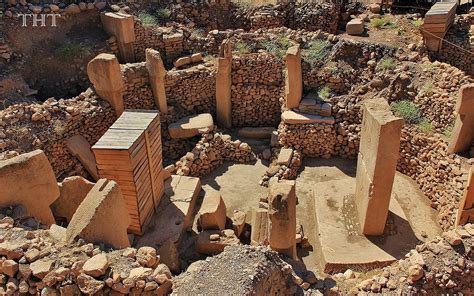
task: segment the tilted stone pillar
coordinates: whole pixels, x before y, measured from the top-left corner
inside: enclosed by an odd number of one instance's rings
[[[461,199],[459,207],[457,212],[456,223],[455,225],[463,225],[469,222],[474,222],[474,163],[470,169],[466,187],[465,187],[462,199]]]
[[[161,113],[166,113],[168,112],[166,96],[165,87],[165,82],[166,70],[165,68],[159,52],[153,49],[149,48],[146,51],[146,67],[148,71],[149,75],[150,82],[154,96],[155,104],[158,108]]]
[[[455,124],[450,141],[448,148],[448,153],[456,153],[468,150],[471,146],[474,140],[474,84],[464,85],[460,90],[460,94],[458,98],[456,106],[456,110],[457,114]]]
[[[120,68],[120,65],[115,55],[103,53],[97,56],[88,63],[87,70],[88,76],[98,95],[103,99],[109,102],[119,117],[123,112],[124,108],[123,99],[123,81]]]
[[[302,70],[301,61],[301,51],[299,45],[294,45],[287,50],[286,55],[286,66],[287,70],[285,84],[285,92],[286,102],[287,108],[297,108],[299,105],[302,96],[303,86]]]
[[[218,59],[218,66],[216,78],[216,106],[217,118],[218,126],[222,128],[231,128],[232,124],[232,120],[231,113],[232,109],[231,98],[231,90],[232,82],[231,78],[232,64],[232,50],[231,46],[230,41],[226,39],[222,42]]]
[[[383,234],[387,218],[393,184],[399,153],[401,129],[403,123],[403,119],[394,116],[390,110],[388,103],[384,100],[372,100],[364,103],[364,110],[357,167],[355,199],[360,223],[363,234],[368,235],[379,235]]]
[[[268,211],[269,223],[269,243],[271,248],[276,251],[284,254],[294,259],[296,258],[296,204],[295,181],[282,181],[270,183],[269,194],[269,207]]]
[[[105,31],[109,34],[116,37],[120,55],[120,58],[123,63],[131,63],[135,62],[134,41],[135,43],[134,20],[134,16],[123,13],[111,12],[104,12],[106,13],[101,13],[100,17]]]

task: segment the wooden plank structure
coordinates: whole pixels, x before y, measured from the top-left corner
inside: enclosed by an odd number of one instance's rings
[[[160,120],[157,111],[145,110],[126,110],[92,148],[96,158],[99,177],[111,179],[119,184],[132,221],[129,227],[129,232],[139,235],[143,234],[155,211],[158,206],[164,191],[163,174],[161,133]]]
[[[448,2],[438,2],[432,6],[430,10],[426,14],[424,18],[424,22],[422,26],[423,37],[426,45],[429,50],[434,51],[439,51],[441,48],[442,40],[453,23],[455,18],[456,10],[458,3],[457,1],[452,1]]]
[[[473,223],[474,221],[474,163],[470,169],[466,187],[457,212],[456,225],[463,225],[470,222]]]

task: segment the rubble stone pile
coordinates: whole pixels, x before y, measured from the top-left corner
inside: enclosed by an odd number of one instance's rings
[[[237,127],[248,126],[275,126],[280,122],[281,106],[281,102],[284,88],[283,83],[282,62],[274,56],[269,54],[250,54],[235,57],[232,62],[232,124]]]
[[[58,295],[103,294],[118,293],[125,294],[129,293],[144,295],[166,295],[172,288],[171,273],[167,266],[160,263],[160,256],[156,256],[156,251],[153,247],[131,248],[116,250],[106,249],[105,245],[95,245],[80,239],[72,244],[63,243],[65,229],[59,226],[54,225],[48,230],[26,214],[26,210],[22,206],[2,209],[0,224],[0,234],[2,238],[0,245],[0,263],[1,277],[0,293],[5,295],[26,294]]]
[[[206,175],[221,165],[225,160],[229,160],[237,162],[246,162],[256,159],[249,145],[238,140],[232,141],[231,136],[218,132],[204,134],[195,147],[177,162],[176,163],[176,174],[180,175],[201,177]]]

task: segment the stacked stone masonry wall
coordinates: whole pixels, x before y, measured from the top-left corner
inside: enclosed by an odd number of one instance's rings
[[[123,98],[124,102],[124,109],[156,109],[152,90],[150,84],[148,72],[146,68],[146,62],[140,63],[130,63],[121,65],[121,69],[124,82]]]
[[[200,65],[181,70],[174,70],[168,71],[165,80],[165,86],[168,104],[175,107],[177,113],[181,115],[190,115],[202,113],[210,113],[214,115],[216,110],[215,103],[215,95],[216,69],[213,64],[208,64],[204,65]]]
[[[283,78],[283,64],[281,60],[269,54],[251,54],[234,57],[232,63],[232,88],[231,92],[232,108],[232,124],[237,127],[248,126],[277,126],[280,121],[284,87]]]

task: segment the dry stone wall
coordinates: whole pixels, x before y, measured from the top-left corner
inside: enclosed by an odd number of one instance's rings
[[[277,126],[280,121],[281,111],[281,106],[283,99],[284,84],[283,75],[283,64],[281,60],[274,56],[266,53],[261,54],[250,54],[234,57],[232,63],[232,88],[231,92],[232,108],[232,124],[237,127],[250,126]]]
[[[203,134],[202,137],[193,149],[180,159],[176,164],[176,173],[180,175],[200,177],[205,176],[221,165],[226,160],[238,162],[247,162],[255,159],[255,155],[253,154],[249,145],[238,140],[232,141],[231,136],[217,132],[212,132],[214,133]]]
[[[215,114],[216,110],[215,101],[216,67],[211,63],[205,63],[207,64],[195,66],[182,70],[174,70],[168,71],[165,80],[165,86],[168,104],[175,107],[176,112],[180,115],[185,116],[202,113],[208,113]]]
[[[61,179],[68,176],[75,175],[88,176],[86,172],[78,160],[69,153],[66,147],[66,140],[73,135],[83,135],[90,144],[94,144],[115,120],[115,113],[106,101],[99,99],[91,89],[72,99],[64,100],[49,99],[42,104],[23,104],[13,105],[4,110],[0,111],[0,159],[10,158],[19,154],[41,148],[45,153],[52,166],[57,178]]]
[[[140,63],[130,63],[121,65],[121,70],[124,81],[124,88],[123,92],[124,108],[127,109],[156,109],[156,108],[152,91],[150,84],[148,72],[146,68],[146,62]]]

